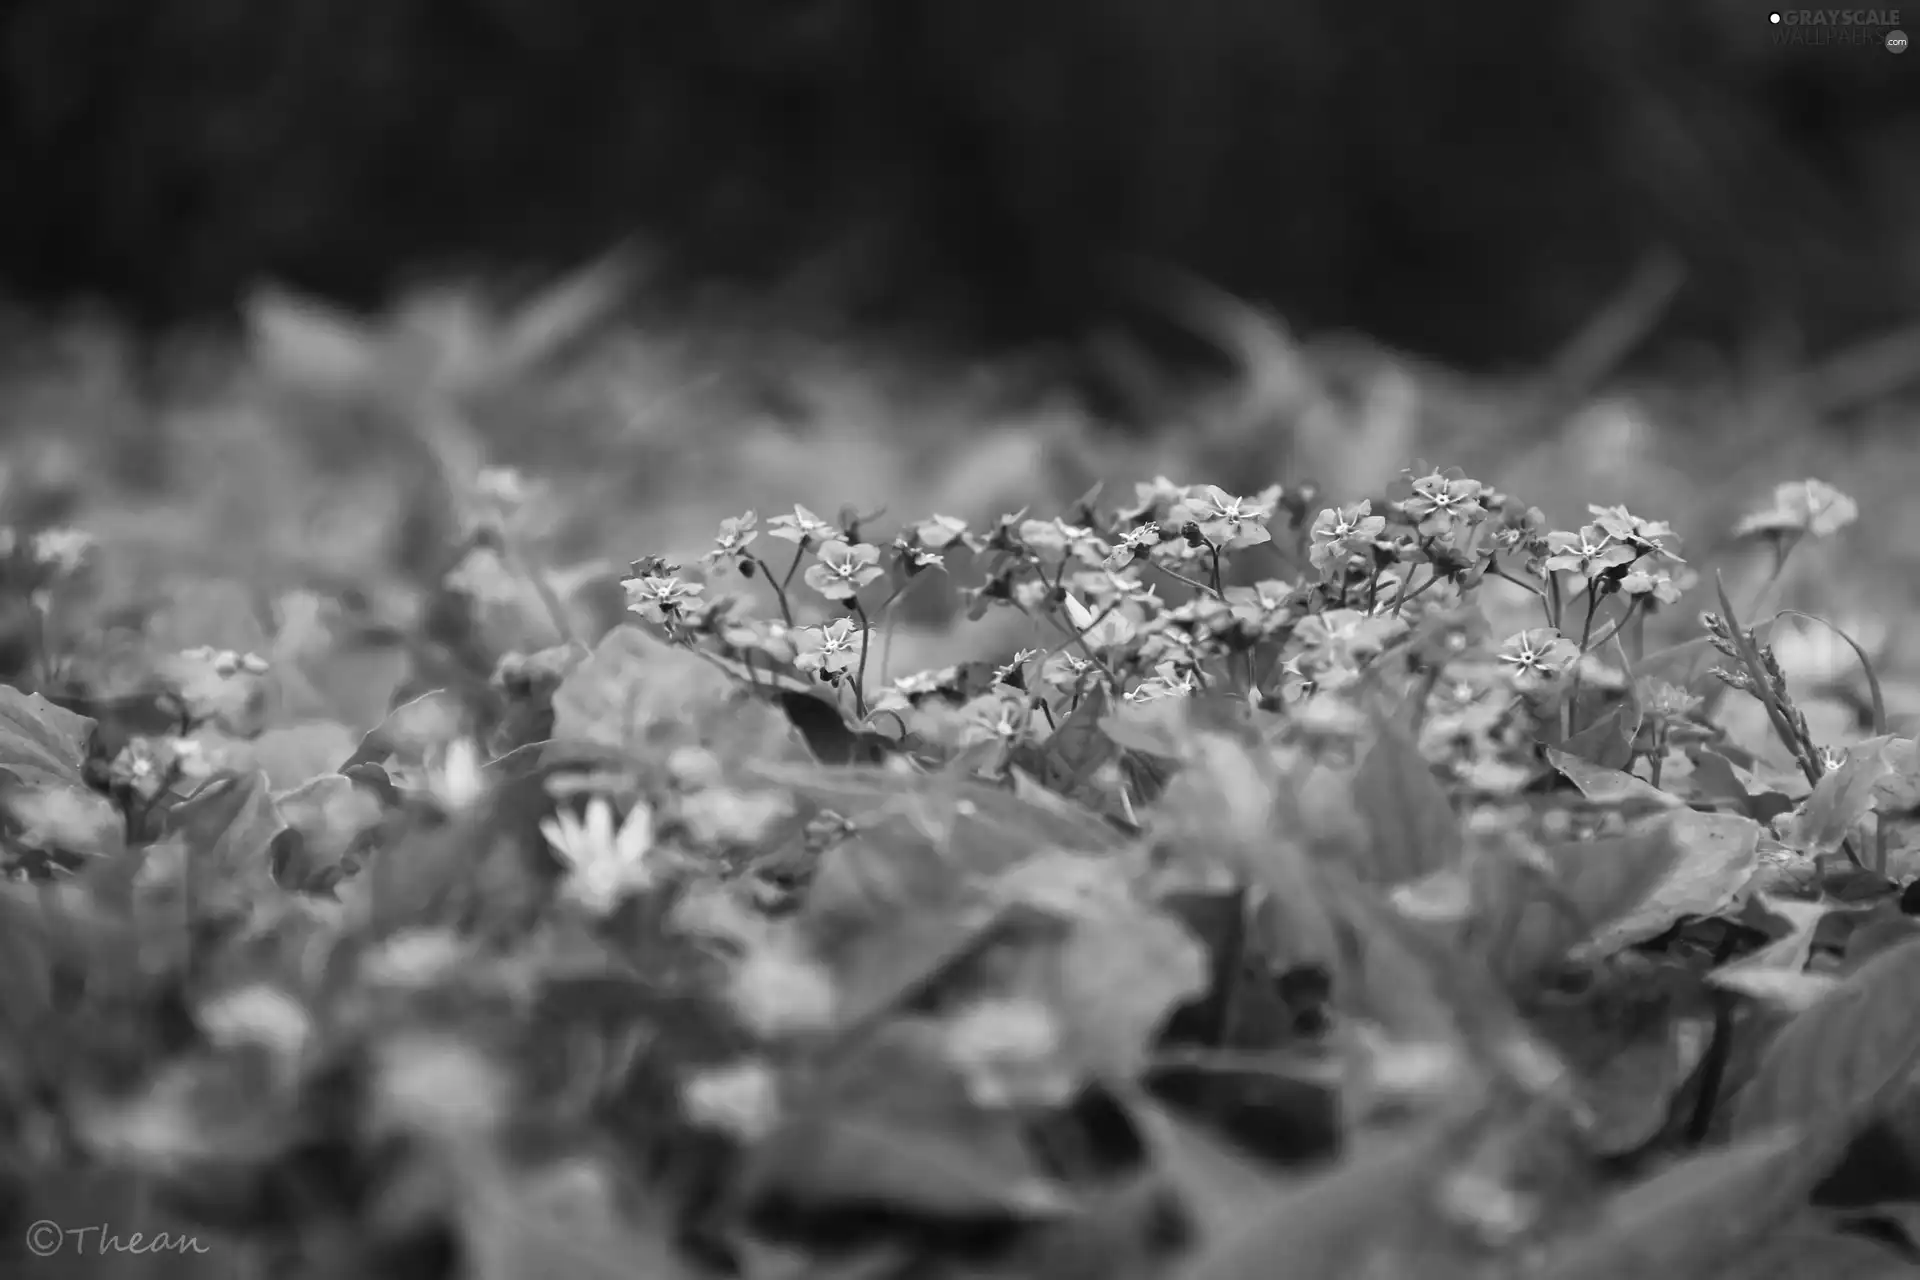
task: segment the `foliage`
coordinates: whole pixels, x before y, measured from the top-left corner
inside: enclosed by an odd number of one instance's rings
[[[149,1213],[280,1276],[437,1274],[1131,1276],[1340,1276],[1896,1275],[1917,1262],[1911,979],[1920,779],[1911,728],[1893,723],[1867,648],[1855,644],[1870,736],[1824,741],[1778,648],[1782,630],[1723,587],[1682,650],[1649,650],[1645,635],[1702,583],[1669,524],[1597,504],[1575,529],[1457,470],[1414,465],[1389,492],[1323,498],[1306,483],[1242,493],[1155,478],[1123,501],[976,521],[793,509],[729,517],[697,564],[646,554],[616,575],[625,618],[583,615],[521,530],[527,479],[485,461],[450,402],[422,382],[442,541],[413,561],[414,610],[382,620],[346,595],[268,611],[259,649],[152,647],[130,686],[75,618],[108,565],[72,530],[21,526],[7,536],[4,586],[24,625],[0,704],[0,917],[0,1108],[9,1202],[23,1227],[82,1172],[131,1179]],[[988,661],[896,675],[887,648],[905,602],[944,583],[973,615],[1018,614],[1051,638]],[[378,724],[268,715],[312,687],[318,632],[386,629],[404,669]],[[1860,515],[1852,499],[1815,480],[1787,484],[1739,533],[1773,551],[1772,570]],[[1728,728],[1739,699],[1758,709],[1778,751]]]

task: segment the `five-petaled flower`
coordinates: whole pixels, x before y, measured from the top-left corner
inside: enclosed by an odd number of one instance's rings
[[[628,596],[629,610],[655,621],[663,621],[677,616],[706,590],[702,584],[685,582],[674,576],[647,575],[622,581]]]
[[[611,803],[601,795],[587,801],[583,820],[564,808],[540,821],[540,831],[569,872],[562,892],[595,914],[606,915],[629,895],[647,890],[654,882],[654,870],[647,857],[654,844],[653,810],[644,802],[636,802],[616,827]]]
[[[773,517],[768,521],[768,536],[803,545],[810,541],[819,541],[834,538],[838,531],[831,525],[821,519],[806,507],[796,504],[792,513]]]
[[[863,630],[848,616],[824,625],[799,628],[793,633],[800,649],[793,661],[799,669],[817,677],[842,675],[858,660],[865,643]]]
[[[1207,485],[1181,503],[1177,513],[1179,523],[1190,521],[1198,525],[1202,535],[1219,550],[1238,549],[1270,542],[1271,536],[1266,525],[1275,504],[1264,495],[1257,499],[1233,496],[1218,486]]]
[[[1363,500],[1357,504],[1341,509],[1325,509],[1320,512],[1310,529],[1309,561],[1325,577],[1332,577],[1350,555],[1359,551],[1384,531],[1386,519],[1371,514],[1371,500]]]
[[[1794,534],[1822,537],[1830,535],[1853,523],[1858,518],[1858,505],[1847,494],[1820,480],[1808,479],[1776,486],[1769,508],[1742,518],[1735,531],[1737,537],[1764,535],[1778,538]]]
[[[883,576],[878,549],[865,543],[848,544],[837,539],[824,544],[817,553],[818,561],[807,569],[805,576],[806,583],[824,597],[834,600],[851,600],[861,588]]]
[[[1579,648],[1552,627],[1529,629],[1508,639],[1499,654],[1499,661],[1509,666],[1514,683],[1525,689],[1538,688],[1556,679],[1579,658]]]
[[[1111,606],[1097,615],[1069,592],[1061,600],[1075,634],[1090,650],[1099,651],[1124,644],[1134,636],[1135,629],[1130,619],[1120,612],[1117,606]]]
[[[713,549],[703,555],[702,561],[710,567],[717,566],[721,561],[741,559],[745,554],[747,546],[758,537],[756,514],[750,510],[739,516],[723,519]]]
[[[1118,543],[1103,561],[1103,567],[1110,572],[1116,572],[1127,567],[1152,550],[1161,540],[1161,528],[1156,522],[1149,521],[1126,532]]]
[[[1577,533],[1562,531],[1550,532],[1547,536],[1549,554],[1545,562],[1546,572],[1571,572],[1589,582],[1613,569],[1633,562],[1639,556],[1633,547],[1616,539],[1599,524],[1588,524]]]
[[[963,538],[967,531],[966,522],[957,518],[936,514],[911,526],[911,532],[920,545],[938,551]]]
[[[1456,471],[1436,471],[1412,480],[1412,494],[1401,504],[1421,536],[1431,538],[1450,534],[1462,525],[1472,524],[1486,515],[1481,499],[1486,487],[1481,482],[1461,476]]]

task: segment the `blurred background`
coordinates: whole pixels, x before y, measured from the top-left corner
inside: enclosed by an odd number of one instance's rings
[[[1856,491],[1867,518],[1804,573],[1846,615],[1920,605],[1920,471],[1911,401],[1920,363],[1920,55],[1890,53],[1878,29],[1794,33],[1753,0],[1484,0],[1467,11],[1404,0],[781,0],[581,0],[561,6],[525,0],[12,0],[0,9],[0,415],[14,517],[79,519],[112,547],[120,593],[168,594],[183,575],[261,583],[410,583],[439,520],[420,481],[427,427],[549,482],[548,556],[582,575],[651,551],[697,557],[720,516],[791,505],[983,518],[1165,473],[1184,481],[1316,481],[1343,500],[1374,492],[1415,459],[1464,467],[1577,524],[1587,502],[1631,502],[1709,547],[1777,482],[1814,474]]]
[[[1920,280],[1920,168],[1920,66],[1877,48],[1786,45],[1758,0],[1484,0],[1467,11],[1399,0],[973,0],[718,0],[693,6],[642,0],[390,0],[375,7],[347,0],[12,0],[0,13],[0,269],[20,298],[45,307],[96,298],[145,328],[220,317],[259,278],[372,307],[424,272],[569,266],[636,232],[658,245],[678,284],[795,282],[821,307],[889,326],[921,321],[971,343],[1056,339],[1133,305],[1110,266],[1116,253],[1172,262],[1311,329],[1350,329],[1462,368],[1496,369],[1548,358],[1658,250],[1687,271],[1648,356],[1791,334],[1811,351],[1827,350],[1909,316]]]

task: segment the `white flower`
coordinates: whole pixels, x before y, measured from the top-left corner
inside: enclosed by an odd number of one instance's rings
[[[34,535],[32,544],[33,556],[38,563],[62,575],[67,575],[77,571],[96,544],[93,536],[79,529],[56,527],[43,530]]]
[[[766,1036],[810,1033],[829,1027],[834,1018],[839,996],[831,972],[791,944],[775,941],[751,948],[733,970],[727,992],[728,1000],[744,1022]]]
[[[426,789],[450,813],[466,809],[485,793],[487,786],[478,749],[472,740],[464,737],[451,742],[438,759],[429,763],[425,772]]]
[[[1098,651],[1124,644],[1134,636],[1134,628],[1130,620],[1116,608],[1097,616],[1084,604],[1068,592],[1064,598],[1064,606],[1075,632],[1089,648]]]
[[[682,1083],[682,1101],[689,1118],[706,1127],[722,1130],[749,1141],[760,1139],[773,1130],[780,1120],[780,1082],[769,1065],[756,1059],[744,1059],[728,1066],[711,1068],[692,1075]]]
[[[586,805],[584,821],[565,810],[540,821],[542,834],[570,871],[564,891],[596,914],[607,914],[626,896],[650,887],[654,875],[646,857],[654,842],[653,812],[644,802],[636,802],[616,829],[611,803],[598,795]]]

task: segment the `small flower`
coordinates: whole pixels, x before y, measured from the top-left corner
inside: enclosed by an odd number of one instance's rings
[[[891,548],[910,575],[931,568],[945,568],[945,555],[915,543],[910,537],[902,535],[893,541]]]
[[[1251,587],[1227,587],[1227,604],[1233,608],[1233,616],[1257,631],[1269,631],[1286,621],[1286,606],[1295,592],[1289,584],[1268,578],[1257,582]]]
[[[779,1123],[781,1108],[779,1079],[769,1064],[758,1059],[742,1059],[732,1065],[701,1070],[690,1075],[681,1086],[681,1100],[689,1119],[704,1127],[721,1130],[749,1143],[767,1136]]]
[[[1548,572],[1569,572],[1589,582],[1600,577],[1610,570],[1633,562],[1638,556],[1632,547],[1616,540],[1599,524],[1588,524],[1577,533],[1557,531],[1547,534],[1548,556],[1544,565]]]
[[[529,498],[529,487],[518,469],[502,466],[488,466],[480,469],[474,480],[474,496],[500,517],[509,517],[519,510]]]
[[[913,537],[921,546],[935,550],[942,550],[964,537],[967,531],[966,522],[956,518],[937,514],[910,527],[910,531]]]
[[[569,871],[566,893],[597,914],[607,914],[627,895],[645,890],[653,884],[653,869],[646,858],[654,843],[653,813],[644,802],[636,802],[616,828],[611,802],[597,795],[586,804],[584,821],[564,809],[540,821],[541,833]]]
[[[127,788],[144,800],[152,801],[171,783],[173,757],[163,741],[147,737],[135,737],[125,745],[109,764],[109,775],[115,783]]]
[[[729,624],[722,633],[723,641],[736,650],[761,653],[778,663],[794,662],[800,650],[801,641],[798,628],[790,628],[780,619],[739,621]]]
[[[1218,486],[1208,485],[1183,503],[1179,522],[1192,521],[1208,542],[1221,549],[1237,549],[1271,542],[1271,536],[1265,525],[1273,510],[1273,503],[1230,495]]]
[[[838,531],[804,506],[796,505],[792,514],[776,516],[770,519],[767,532],[770,536],[800,545],[834,538]]]
[[[1852,498],[1825,482],[1811,479],[1777,485],[1768,509],[1748,515],[1736,526],[1735,535],[1741,537],[1801,534],[1817,538],[1828,536],[1854,523],[1858,516],[1858,506]]]
[[[947,1058],[960,1073],[977,1105],[989,1107],[1054,1104],[1069,1096],[1075,1083],[1061,1059],[1063,1039],[1057,1018],[1047,1005],[1026,997],[1001,997],[977,1000],[947,1026],[943,1041]]]
[[[1069,650],[1061,650],[1051,655],[1042,665],[1040,674],[1043,682],[1051,687],[1065,689],[1076,688],[1096,669],[1093,662]]]
[[[74,528],[57,527],[43,530],[33,536],[32,555],[36,562],[59,576],[69,576],[78,571],[96,545],[94,538],[85,532]]]
[[[862,588],[881,577],[884,572],[879,565],[879,550],[865,543],[848,544],[837,539],[826,542],[817,552],[818,562],[808,568],[804,576],[807,584],[824,597],[834,600],[850,600]]]
[[[678,616],[704,592],[704,585],[682,581],[677,576],[647,575],[624,580],[622,584],[628,595],[628,610],[654,621],[665,621]]]
[[[710,567],[716,567],[723,562],[740,560],[746,553],[746,549],[758,536],[755,513],[750,510],[739,516],[723,519],[712,549],[702,556],[702,562]]]
[[[991,691],[971,700],[961,710],[963,724],[962,737],[967,746],[994,740],[1008,747],[1016,743],[1028,732],[1032,714],[1026,694],[1007,685],[995,685]]]
[[[1022,673],[1026,664],[1040,654],[1042,650],[1022,648],[1015,653],[1009,661],[997,667],[993,674],[993,682],[997,684],[1013,684],[1016,673]]]
[[[1045,521],[1029,519],[1022,522],[1019,528],[1019,537],[1031,550],[1065,556],[1081,543],[1093,539],[1094,535],[1091,529],[1070,524],[1058,517]]]
[[[1683,585],[1674,578],[1671,571],[1663,566],[1649,566],[1643,565],[1631,569],[1620,581],[1620,590],[1630,596],[1649,597],[1661,604],[1675,604],[1683,597]]]
[[[1589,511],[1594,518],[1594,523],[1616,540],[1631,544],[1644,554],[1652,554],[1677,563],[1681,560],[1666,544],[1678,537],[1669,524],[1663,521],[1649,521],[1633,515],[1623,506],[1606,507],[1590,504]]]
[[[1129,522],[1146,517],[1161,518],[1188,498],[1192,487],[1175,484],[1164,476],[1157,476],[1151,483],[1135,482],[1136,503],[1133,507],[1120,510],[1117,514],[1121,520]]]
[[[1703,699],[1688,692],[1683,688],[1665,681],[1652,680],[1639,692],[1647,715],[1664,719],[1683,719],[1695,713],[1703,704]]]
[[[824,1031],[834,1022],[839,997],[831,971],[786,941],[767,941],[750,948],[732,971],[727,988],[727,1001],[746,1025],[767,1038]]]
[[[798,650],[793,660],[797,668],[817,678],[846,674],[858,660],[865,646],[866,632],[850,617],[844,617],[824,625],[803,627],[794,632]]]
[[[1365,500],[1343,509],[1327,509],[1320,512],[1310,529],[1310,561],[1323,577],[1332,577],[1349,556],[1365,549],[1366,544],[1381,536],[1385,527],[1385,518],[1371,514],[1371,500]]]
[[[1514,682],[1524,688],[1536,688],[1557,679],[1579,656],[1578,647],[1553,628],[1536,628],[1515,635],[1505,642],[1499,655],[1499,661],[1510,666]]]
[[[1449,535],[1463,525],[1475,523],[1487,515],[1480,499],[1486,488],[1481,482],[1463,477],[1455,469],[1448,472],[1435,471],[1412,481],[1412,494],[1403,504],[1407,516],[1414,521],[1419,535],[1430,538]]]
[[[1099,651],[1119,646],[1133,638],[1135,631],[1133,623],[1115,606],[1097,615],[1068,592],[1062,602],[1074,632],[1092,650]]]
[[[1118,572],[1149,553],[1161,541],[1161,529],[1157,523],[1149,521],[1126,532],[1119,542],[1103,561],[1103,567],[1110,572]]]
[[[486,793],[487,785],[478,748],[470,738],[460,737],[449,743],[437,760],[429,761],[425,773],[426,789],[447,812],[458,812],[467,809]]]

